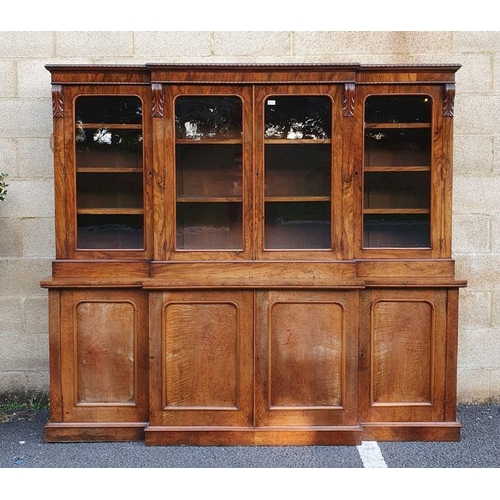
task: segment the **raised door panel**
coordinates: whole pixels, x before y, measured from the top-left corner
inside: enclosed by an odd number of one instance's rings
[[[62,355],[61,363],[62,371],[66,375],[62,386],[63,402],[63,421],[147,421],[148,390],[147,375],[147,296],[141,291],[93,290],[91,291],[63,291],[61,295]]]
[[[283,291],[258,292],[256,374],[256,422],[257,426],[290,425],[308,426],[317,425],[352,425],[356,423],[356,359],[357,340],[355,319],[357,298],[357,292]]]
[[[374,290],[363,297],[361,310],[362,320],[361,340],[360,401],[361,421],[419,421],[444,420],[445,361],[446,353],[446,291],[422,290]]]
[[[151,387],[153,406],[152,425],[194,426],[199,425],[238,425],[247,426],[251,423],[252,399],[251,395],[253,332],[252,318],[253,292],[224,292],[218,291],[196,292],[175,292],[152,292],[152,300],[155,304],[152,320],[153,340],[152,367],[154,383]],[[156,354],[161,352],[161,357],[157,359]],[[156,304],[159,295],[161,302]]]

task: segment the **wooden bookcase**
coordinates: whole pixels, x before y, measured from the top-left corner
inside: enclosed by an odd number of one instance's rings
[[[356,65],[185,65],[149,64],[135,66],[51,65],[54,129],[56,256],[51,277],[41,284],[49,290],[50,334],[50,420],[46,426],[46,441],[143,440],[149,445],[263,445],[358,444],[363,440],[459,440],[460,426],[456,419],[456,379],[458,292],[467,283],[456,280],[451,245],[451,215],[454,78],[459,65],[378,66]]]

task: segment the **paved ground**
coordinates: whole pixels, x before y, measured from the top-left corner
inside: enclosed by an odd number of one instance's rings
[[[458,443],[386,443],[364,442],[361,446],[317,447],[146,447],[143,442],[125,443],[67,443],[49,444],[44,442],[43,429],[48,417],[47,410],[39,411],[29,415],[13,415],[11,420],[0,424],[0,468],[496,468],[500,467],[500,405],[494,406],[458,406],[458,418],[462,425],[462,440]]]

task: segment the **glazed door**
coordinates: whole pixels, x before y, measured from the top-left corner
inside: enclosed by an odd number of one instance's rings
[[[341,198],[342,137],[341,93],[338,86],[321,85],[256,87],[255,110],[256,222],[257,258],[282,259],[295,259],[334,258],[340,244],[339,225],[334,222],[340,212]]]
[[[207,291],[151,291],[151,358],[150,362],[151,376],[151,426],[248,426],[252,424],[252,413],[253,399],[252,392],[253,376],[252,372],[253,342],[253,291],[229,291],[211,290]]]
[[[165,207],[156,207],[160,210],[158,219],[167,221],[165,250],[167,259],[182,260],[193,260],[249,258],[251,254],[252,201],[252,98],[251,87],[213,86],[169,86],[165,91],[164,143],[155,160],[158,164],[158,175],[165,178]],[[162,219],[161,214],[164,209],[169,216]]]
[[[313,290],[290,291],[275,290],[257,292],[256,349],[256,382],[255,397],[257,426],[319,426],[356,425],[357,421],[356,391],[357,379],[357,291],[319,291]]]

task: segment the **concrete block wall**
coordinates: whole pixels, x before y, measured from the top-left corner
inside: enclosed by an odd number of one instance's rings
[[[460,291],[458,398],[462,402],[500,401],[500,128],[500,32],[370,31],[330,32],[325,31],[227,32],[194,31],[178,32],[106,32],[23,31],[0,33],[0,172],[8,172],[9,192],[5,201],[0,204],[0,391],[48,391],[48,340],[47,295],[38,282],[50,275],[50,263],[54,256],[54,216],[51,138],[52,126],[50,76],[43,66],[49,63],[67,63],[140,64],[148,62],[202,63],[357,62],[368,64],[403,63],[461,63],[462,67],[457,74],[457,90],[455,106],[455,131],[453,229],[454,254],[457,264],[457,277],[469,280],[469,287]]]

